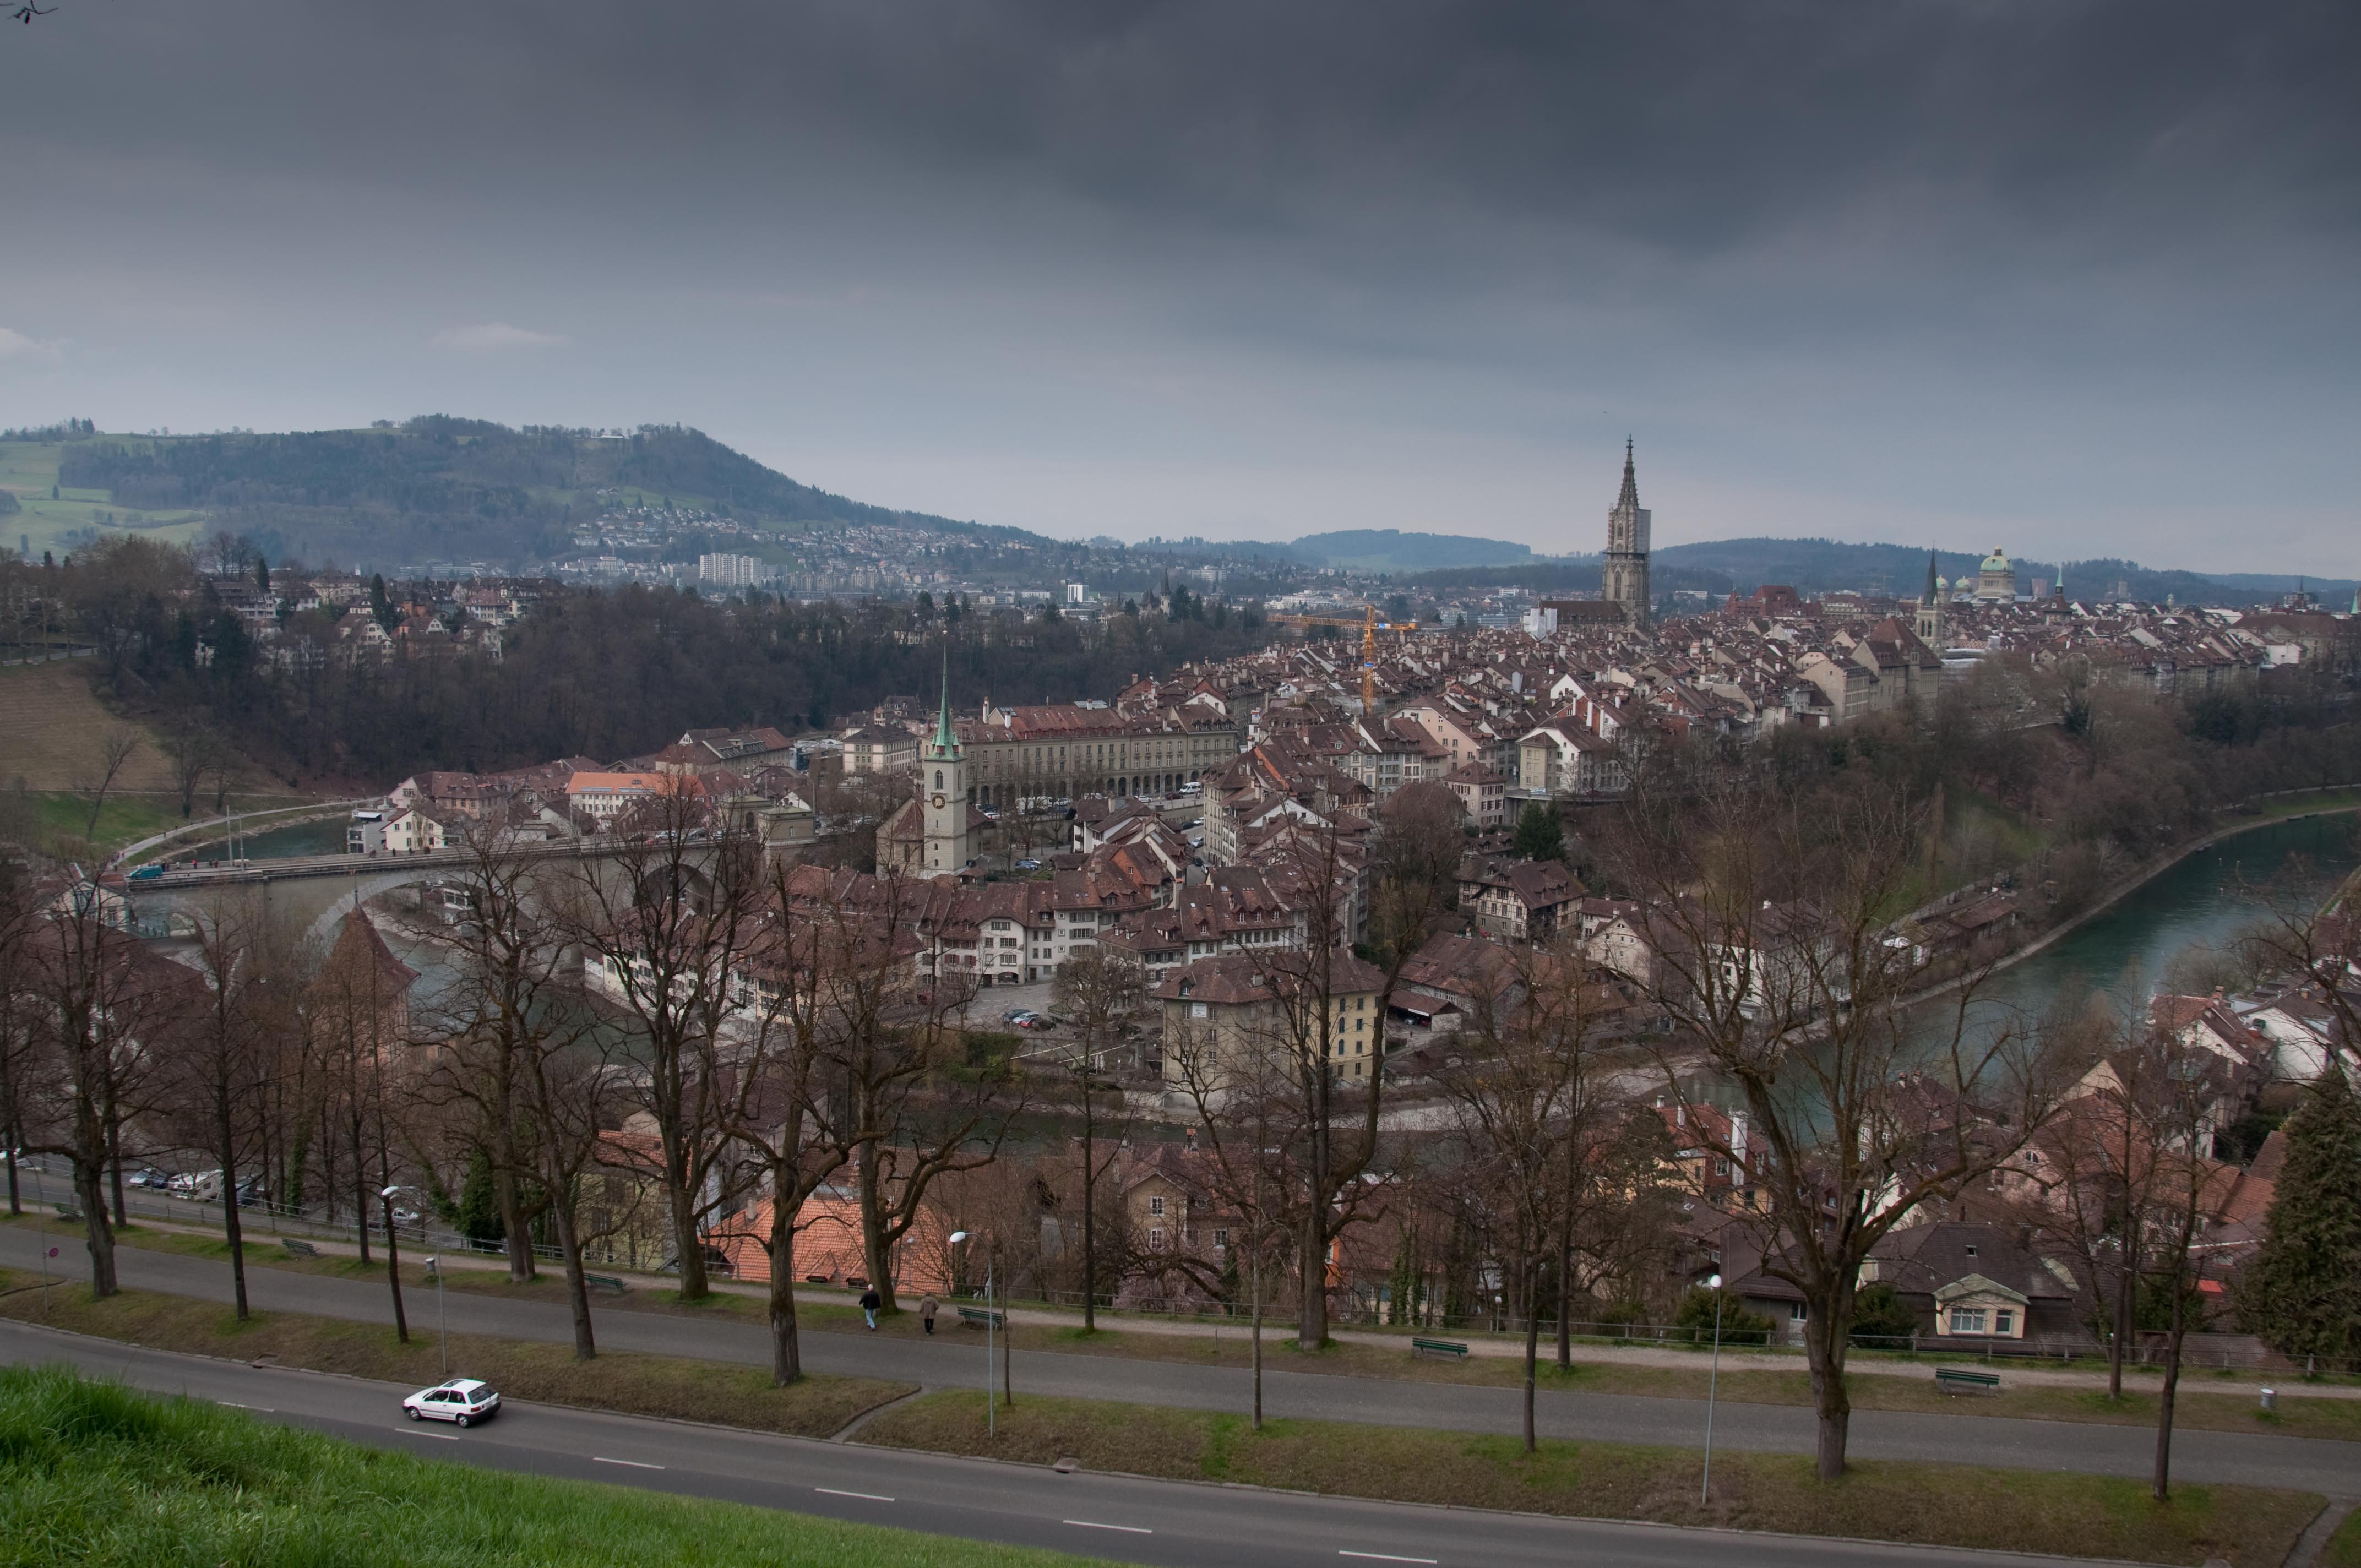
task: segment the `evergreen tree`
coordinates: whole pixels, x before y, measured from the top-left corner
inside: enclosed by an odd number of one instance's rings
[[[2240,1324],[2286,1355],[2361,1359],[2361,1102],[2342,1072],[2333,1065],[2311,1088],[2285,1128],[2286,1157],[2275,1187],[2260,1247],[2240,1276],[2238,1296]]]
[[[269,573],[266,558],[258,552],[255,564],[255,570],[258,587],[266,594],[269,589]]]
[[[1554,806],[1544,801],[1527,802],[1517,819],[1512,839],[1512,851],[1520,858],[1537,861],[1560,859],[1564,851],[1563,826]]]

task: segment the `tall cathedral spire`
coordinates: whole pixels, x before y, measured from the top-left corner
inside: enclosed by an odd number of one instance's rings
[[[948,696],[948,659],[949,639],[946,634],[943,655],[942,682],[938,729],[933,743],[937,755],[946,755],[957,748],[957,740],[952,727]]]
[[[1602,565],[1602,598],[1622,605],[1627,624],[1637,627],[1647,621],[1652,602],[1648,565],[1650,512],[1639,505],[1632,440],[1627,436],[1626,458],[1618,501],[1609,513],[1606,553]]]
[[[1925,583],[1920,602],[1924,604],[1934,604],[1938,602],[1939,593],[1938,583],[1938,571],[1937,552],[1930,548]]]

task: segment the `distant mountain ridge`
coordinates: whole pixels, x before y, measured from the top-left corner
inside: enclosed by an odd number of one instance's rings
[[[615,504],[670,504],[789,531],[810,526],[897,524],[978,539],[1052,543],[1035,534],[859,502],[794,480],[691,428],[649,425],[624,436],[431,415],[367,430],[137,438],[98,435],[67,444],[58,464],[61,485],[108,492],[117,506],[145,509],[205,508],[219,526],[255,536],[273,554],[397,565],[420,562],[486,560],[517,565],[566,554],[572,528]]]

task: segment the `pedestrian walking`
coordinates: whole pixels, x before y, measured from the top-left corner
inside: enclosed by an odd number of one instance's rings
[[[928,1335],[933,1334],[939,1304],[934,1295],[930,1292],[923,1297],[919,1309],[924,1332]]]
[[[882,1306],[882,1298],[874,1287],[871,1286],[865,1288],[860,1299],[860,1305],[865,1315],[868,1329],[873,1332],[877,1327],[877,1313]]]

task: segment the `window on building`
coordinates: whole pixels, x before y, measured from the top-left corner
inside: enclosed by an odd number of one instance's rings
[[[1987,1312],[1982,1308],[1953,1307],[1949,1311],[1949,1332],[1953,1334],[1982,1334],[1986,1332]]]
[[[2000,1309],[1993,1311],[1993,1332],[1997,1335],[2014,1335],[2015,1329],[2015,1311],[2009,1309]]]
[[[1149,1200],[1149,1212],[1152,1215],[1161,1217],[1165,1212],[1165,1199],[1161,1196],[1151,1196]]]
[[[1802,1322],[1807,1321],[1808,1307],[1806,1302],[1797,1301],[1790,1304],[1789,1316],[1791,1322]]]
[[[1202,1020],[1208,1018],[1208,1008],[1206,1003],[1192,1003],[1190,1006],[1190,1015],[1191,1019]]]
[[[1150,1227],[1148,1237],[1150,1250],[1159,1252],[1165,1249],[1166,1242],[1166,1232],[1163,1226]]]

